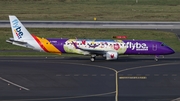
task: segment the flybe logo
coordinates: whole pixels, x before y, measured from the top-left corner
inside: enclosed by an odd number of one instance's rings
[[[132,49],[132,50],[143,51],[147,51],[148,49],[148,45],[147,47],[146,43],[140,43],[138,42],[134,43],[130,42],[126,42],[125,45],[126,47]]]
[[[12,21],[13,26],[14,30],[14,31],[16,34],[19,40],[21,37],[22,39],[23,33],[21,30],[21,26],[18,25],[19,23],[20,22],[16,19]]]

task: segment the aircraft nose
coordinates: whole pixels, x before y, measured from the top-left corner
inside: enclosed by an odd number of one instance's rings
[[[174,54],[175,52],[172,48],[168,47],[168,53],[170,54]]]

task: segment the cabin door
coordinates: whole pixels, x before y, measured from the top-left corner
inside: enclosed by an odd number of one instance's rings
[[[153,44],[152,46],[152,50],[155,51],[157,51],[157,44]]]

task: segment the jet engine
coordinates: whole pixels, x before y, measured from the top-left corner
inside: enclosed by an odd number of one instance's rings
[[[118,58],[118,53],[116,52],[106,52],[106,60],[114,60]]]

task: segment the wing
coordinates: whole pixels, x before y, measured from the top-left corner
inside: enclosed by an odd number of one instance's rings
[[[89,52],[91,54],[103,55],[106,54],[107,51],[103,50],[99,50],[91,49],[86,49],[78,47],[76,43],[72,41],[73,44],[76,49],[80,49],[80,50]]]

